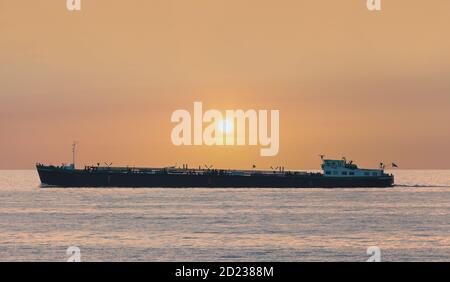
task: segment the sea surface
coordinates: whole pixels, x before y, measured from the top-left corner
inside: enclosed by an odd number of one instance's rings
[[[398,186],[394,188],[374,189],[242,189],[137,189],[41,188],[36,171],[0,171],[0,261],[65,261],[70,257],[65,253],[69,246],[76,246],[80,249],[82,261],[365,261],[370,257],[367,253],[367,247],[374,246],[381,248],[381,261],[450,261],[450,170],[394,170]]]

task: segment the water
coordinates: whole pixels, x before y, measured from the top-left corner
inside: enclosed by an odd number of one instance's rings
[[[381,250],[381,260],[386,261],[450,261],[450,171],[395,171],[396,181],[401,186],[390,189],[139,189],[67,189],[39,188],[39,180],[35,171],[0,171],[0,261],[67,261],[66,249],[70,246],[78,246],[81,250],[81,260],[86,261],[366,261],[369,257],[366,253],[368,246],[378,246]]]

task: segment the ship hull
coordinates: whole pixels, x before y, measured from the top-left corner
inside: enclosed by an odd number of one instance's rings
[[[201,175],[189,174],[169,174],[163,173],[157,174],[107,171],[74,170],[52,167],[38,166],[37,170],[43,187],[112,187],[151,188],[155,187],[170,188],[194,188],[198,187],[217,188],[342,188],[365,187],[391,187],[394,183],[393,175],[388,175],[372,177],[327,177],[319,173],[314,173],[290,175],[255,175],[249,176],[227,175],[212,175],[205,174]]]

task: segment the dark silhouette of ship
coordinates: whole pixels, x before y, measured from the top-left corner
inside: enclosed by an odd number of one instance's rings
[[[360,169],[352,161],[348,161],[344,158],[339,160],[327,159],[322,155],[322,172],[310,172],[285,170],[283,166],[268,170],[234,170],[214,169],[210,167],[192,169],[185,165],[179,168],[175,167],[151,168],[119,167],[111,167],[111,164],[104,166],[87,166],[82,169],[75,169],[75,150],[76,144],[73,144],[73,163],[69,165],[56,166],[39,164],[36,165],[37,170],[43,187],[49,186],[64,187],[129,187],[133,188],[144,187],[161,187],[176,188],[203,187],[226,188],[239,188],[243,187],[254,188],[340,188],[363,187],[390,187],[394,185],[394,175],[385,173],[383,164],[377,169]]]

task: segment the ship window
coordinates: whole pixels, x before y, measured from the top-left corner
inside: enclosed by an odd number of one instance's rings
[[[342,175],[347,175],[347,172],[343,171],[345,172],[342,172]]]
[[[355,173],[353,172],[348,173],[351,175],[355,175]]]
[[[373,176],[377,176],[378,175],[377,172],[373,172],[372,174]]]
[[[329,171],[324,172],[328,175],[330,175],[332,173]]]
[[[365,172],[364,174],[365,176],[369,176],[371,174],[369,172]]]
[[[339,173],[337,171],[333,171],[333,174],[336,175]]]

